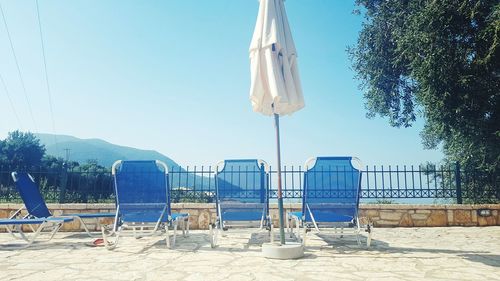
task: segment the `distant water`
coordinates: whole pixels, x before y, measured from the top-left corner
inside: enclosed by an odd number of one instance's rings
[[[440,205],[445,204],[452,204],[456,203],[456,199],[436,198],[404,198],[400,199],[384,198],[385,199],[379,198],[381,199],[361,199],[360,202],[362,204],[379,204],[377,203],[386,204],[392,204],[390,203],[397,204],[436,204]],[[302,203],[302,199],[298,198],[290,199],[284,198],[284,204]],[[270,204],[277,204],[277,199],[270,199]]]

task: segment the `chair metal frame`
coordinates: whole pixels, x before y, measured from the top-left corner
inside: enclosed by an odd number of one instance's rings
[[[47,218],[30,218],[26,217],[22,218],[16,218],[21,212],[17,212],[6,219],[0,219],[0,226],[4,227],[10,235],[16,239],[22,239],[27,243],[15,248],[26,248],[33,244],[38,237],[45,229],[50,228],[50,232],[49,237],[46,241],[50,241],[60,229],[65,222],[69,222],[73,220],[73,218],[67,217],[61,217],[57,218],[53,217]],[[23,229],[23,225],[29,225],[33,233],[29,235],[25,233]],[[36,228],[34,228],[33,225],[40,225]]]
[[[155,159],[155,164],[162,167],[164,169],[165,173],[166,192],[165,205],[157,221],[153,223],[151,222],[142,222],[134,221],[130,222],[122,220],[119,199],[119,195],[116,178],[117,168],[125,161],[119,160],[112,165],[112,174],[114,178],[117,201],[117,208],[115,216],[115,222],[111,229],[107,226],[101,226],[103,240],[107,249],[111,250],[116,248],[121,236],[131,236],[136,238],[140,238],[146,236],[158,236],[165,235],[166,244],[169,249],[175,247],[178,226],[181,225],[183,238],[189,236],[189,214],[169,214],[170,204],[170,194],[168,178],[168,166],[163,162]],[[169,227],[173,228],[172,243],[170,240],[170,236]],[[138,207],[144,206],[144,203],[137,203]],[[152,205],[157,203],[148,203]],[[111,238],[115,235],[114,239]]]
[[[22,187],[20,182],[20,177],[27,176],[34,188],[35,186],[39,191],[39,188],[34,179],[29,173],[25,173],[21,174],[17,172],[12,172],[11,176],[17,188],[20,193],[25,206],[17,210],[12,216],[16,216],[24,211],[25,211],[29,214],[25,217],[38,218],[50,218],[69,217],[78,221],[79,221],[81,226],[82,226],[89,237],[94,238],[99,237],[93,234],[92,234],[85,222],[84,219],[96,219],[96,224],[99,225],[99,219],[104,218],[111,218],[115,217],[113,213],[92,213],[70,214],[53,215],[49,210],[43,197],[39,193],[37,196],[38,202],[40,206],[48,211],[47,216],[43,217],[36,216],[33,214],[35,210],[27,207],[27,200],[29,199],[23,197],[22,189],[27,187]]]
[[[269,214],[269,175],[270,169],[268,164],[264,160],[258,159],[226,159],[218,162],[216,166],[215,180],[216,182],[216,211],[217,215],[215,223],[209,224],[209,234],[211,242],[211,247],[213,248],[217,246],[219,236],[226,236],[220,231],[226,231],[230,228],[245,228],[258,227],[259,231],[261,231],[265,228],[269,232],[271,243],[273,240],[273,227],[271,218]],[[218,181],[218,175],[223,172],[226,165],[226,161],[256,161],[260,171],[264,173],[264,179],[266,188],[265,193],[265,201],[260,220],[224,220],[221,203],[219,198]],[[255,209],[255,206],[261,205],[263,203],[257,203],[235,202],[233,205],[224,202],[225,208],[244,209]]]
[[[333,235],[336,236],[342,237],[347,234],[356,235],[357,245],[361,245],[360,235],[362,232],[362,227],[359,218],[359,201],[361,189],[361,180],[363,168],[363,165],[360,159],[355,157],[349,157],[351,160],[351,165],[354,169],[359,171],[358,190],[356,206],[352,220],[348,221],[332,222],[324,222],[318,223],[315,218],[307,202],[307,179],[306,175],[315,165],[318,157],[311,157],[306,161],[305,166],[304,187],[302,201],[302,212],[288,212],[286,220],[287,222],[287,229],[291,237],[295,236],[297,240],[301,241],[303,245],[306,245],[306,241],[307,233],[311,231],[313,227],[320,234],[320,228],[326,229],[331,228],[335,229]],[[367,247],[370,247],[372,237],[373,225],[369,222],[365,225],[363,225],[364,230],[367,234],[367,239],[366,243]],[[340,203],[325,203],[325,207],[332,206],[332,204],[339,206],[343,205]],[[311,223],[306,221],[306,216],[308,213],[311,219]],[[345,233],[343,229],[347,228],[353,231],[350,233]],[[294,233],[292,225],[292,220],[296,229],[296,233]],[[354,167],[353,163],[356,163],[358,167]],[[302,238],[301,235],[300,227],[302,227]],[[340,232],[338,232],[338,228],[340,228]],[[347,158],[345,157],[337,157],[340,158]]]

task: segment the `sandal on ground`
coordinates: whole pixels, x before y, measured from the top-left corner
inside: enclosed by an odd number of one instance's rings
[[[96,239],[92,242],[87,243],[88,246],[93,247],[100,247],[104,246],[104,239],[100,238]]]

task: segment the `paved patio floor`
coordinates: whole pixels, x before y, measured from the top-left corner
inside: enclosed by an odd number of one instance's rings
[[[82,233],[60,233],[49,243],[38,243],[26,249],[12,249],[12,237],[5,233],[0,233],[0,280],[226,280],[385,280],[500,280],[500,227],[450,227],[446,228],[395,228],[375,229],[372,247],[358,246],[353,237],[333,238],[326,233],[310,234],[305,257],[298,260],[271,260],[261,257],[260,246],[267,238],[265,232],[253,233],[249,230],[230,230],[227,236],[220,239],[219,247],[211,249],[206,231],[192,231],[189,238],[178,238],[177,247],[172,250],[166,249],[165,241],[158,237],[124,238],[116,249],[111,251],[86,245],[91,240]]]

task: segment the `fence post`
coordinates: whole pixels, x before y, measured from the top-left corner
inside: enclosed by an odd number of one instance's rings
[[[63,163],[61,172],[61,176],[60,183],[61,183],[60,190],[59,199],[59,203],[65,203],[65,197],[67,186],[68,173],[67,168],[67,164],[65,163]]]
[[[260,163],[260,175],[261,183],[260,181],[261,190],[260,195],[261,193],[261,202],[264,202],[266,197],[269,198],[269,189],[266,182],[264,182],[268,180],[267,179],[265,176],[265,171],[264,164],[262,163]],[[261,192],[263,188],[265,192]]]
[[[460,163],[457,161],[455,165],[455,176],[456,186],[457,200],[457,204],[463,204],[462,195],[461,180]]]

